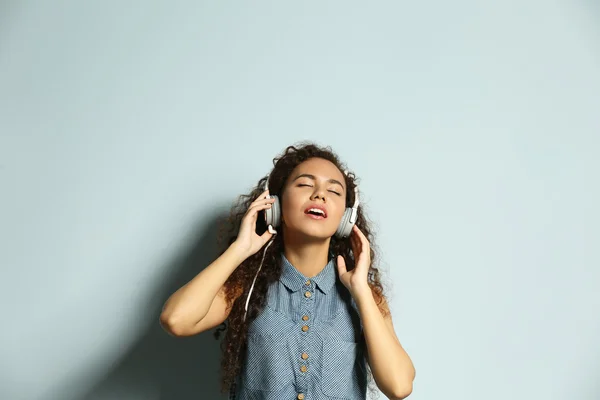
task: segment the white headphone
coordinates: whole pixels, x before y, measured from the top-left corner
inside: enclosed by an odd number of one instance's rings
[[[335,233],[335,236],[339,238],[344,238],[349,236],[356,221],[357,217],[357,208],[360,203],[359,199],[358,188],[356,185],[354,189],[355,195],[355,202],[353,207],[346,208],[345,212]],[[268,227],[270,233],[275,234],[276,232],[275,228],[279,227],[281,223],[281,210],[279,198],[275,195],[267,195],[266,198],[274,198],[275,200],[271,207],[265,210],[265,221]],[[268,190],[269,174],[265,182],[264,189]],[[343,172],[347,177],[348,173],[347,170]]]

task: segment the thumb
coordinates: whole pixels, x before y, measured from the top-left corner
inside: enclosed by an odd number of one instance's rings
[[[273,235],[268,229],[259,237],[262,239],[263,245],[269,240],[273,237],[274,233]]]

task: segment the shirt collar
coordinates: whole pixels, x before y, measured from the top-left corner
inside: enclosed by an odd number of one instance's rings
[[[306,277],[297,270],[289,261],[282,252],[281,254],[282,272],[279,280],[289,289],[293,292],[295,292],[301,289],[309,279],[316,283],[317,287],[325,294],[329,292],[333,286],[336,280],[334,257],[331,257],[329,261],[322,271],[313,278]]]

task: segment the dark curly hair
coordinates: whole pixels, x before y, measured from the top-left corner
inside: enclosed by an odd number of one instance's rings
[[[282,271],[279,256],[284,249],[283,233],[281,229],[266,252],[262,268],[256,280],[245,322],[243,318],[245,301],[262,257],[262,250],[247,258],[230,276],[223,285],[228,305],[231,311],[226,321],[219,326],[214,333],[214,338],[219,339],[221,332],[226,331],[225,336],[221,344],[222,357],[221,366],[221,393],[226,393],[231,387],[243,364],[247,341],[247,332],[249,324],[257,317],[266,304],[267,287],[279,279]],[[282,154],[273,159],[274,167],[270,175],[262,178],[249,194],[241,195],[233,206],[229,217],[219,228],[220,255],[236,240],[238,231],[245,213],[250,205],[264,190],[265,180],[269,179],[268,186],[272,195],[278,195],[281,201],[286,180],[296,166],[311,158],[321,158],[332,162],[342,173],[346,168],[330,147],[322,147],[310,142],[301,142],[286,148]],[[359,206],[356,224],[365,235],[371,244],[371,265],[368,276],[368,283],[380,310],[384,316],[390,311],[382,304],[385,297],[383,285],[380,280],[381,274],[376,265],[377,261],[372,226],[366,218],[362,204]],[[332,236],[329,249],[332,254],[344,256],[348,270],[352,270],[355,266],[349,238],[342,239]],[[351,207],[354,203],[356,180],[352,172],[344,176],[346,184],[346,207]],[[262,234],[267,228],[264,218],[258,217],[256,231],[258,235]],[[367,366],[369,387],[373,391],[371,384],[373,380],[371,369]]]

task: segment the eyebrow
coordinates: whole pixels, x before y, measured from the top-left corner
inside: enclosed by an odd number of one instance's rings
[[[316,177],[314,175],[305,173],[303,174],[301,174],[296,177],[295,177],[293,181],[295,181],[300,178],[305,177],[314,180],[316,180]],[[344,185],[339,181],[335,179],[331,178],[332,179],[328,179],[327,182],[340,185],[343,189],[344,187]]]

